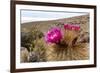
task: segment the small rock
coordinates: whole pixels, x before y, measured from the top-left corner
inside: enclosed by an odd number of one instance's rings
[[[30,52],[28,57],[28,61],[31,62],[38,62],[39,60],[38,54],[35,52]]]
[[[20,56],[21,62],[28,62],[28,56],[29,52],[28,52],[27,48],[23,47],[21,47],[21,52],[20,53],[21,55]]]

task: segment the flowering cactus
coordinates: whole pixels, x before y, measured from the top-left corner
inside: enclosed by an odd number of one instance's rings
[[[62,33],[60,28],[56,27],[54,28],[53,28],[47,32],[47,35],[46,33],[45,38],[46,42],[51,43],[59,43],[62,38]]]
[[[75,25],[69,24],[64,24],[64,29],[73,30],[77,31],[80,30],[80,25],[76,25],[75,23]]]
[[[76,24],[64,24],[64,30],[65,28],[64,36],[64,40],[68,46],[72,46],[73,45],[73,41],[76,37],[77,39],[77,37],[79,33],[80,32],[76,32],[80,30],[80,25]]]

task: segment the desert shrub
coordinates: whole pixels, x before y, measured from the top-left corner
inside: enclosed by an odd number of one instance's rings
[[[43,33],[41,31],[37,30],[32,30],[34,31],[31,31],[27,33],[21,33],[21,45],[22,47],[26,47],[28,50],[28,51],[32,51],[32,47],[33,49],[35,45],[34,41],[43,37]]]
[[[34,39],[41,38],[43,37],[43,33],[42,32],[38,30],[33,30],[35,31],[30,31],[30,36],[34,37]]]

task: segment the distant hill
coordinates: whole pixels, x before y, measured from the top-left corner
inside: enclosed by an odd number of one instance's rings
[[[21,24],[21,32],[29,32],[31,30],[37,29],[43,32],[44,33],[49,29],[52,27],[56,26],[63,27],[63,23],[69,23],[80,24],[82,31],[90,32],[89,31],[89,15],[83,15],[81,16],[77,16],[69,18],[58,19],[56,20],[42,21],[30,22]]]

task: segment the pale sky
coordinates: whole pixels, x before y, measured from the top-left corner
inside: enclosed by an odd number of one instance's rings
[[[39,11],[25,10],[21,10],[21,23],[32,22],[37,21],[41,21],[54,20],[64,18],[74,17],[75,16],[85,15],[88,13],[86,13],[82,12],[84,13],[74,12],[69,12],[61,11],[63,12],[59,11],[58,12],[56,11],[41,11],[37,10]]]

